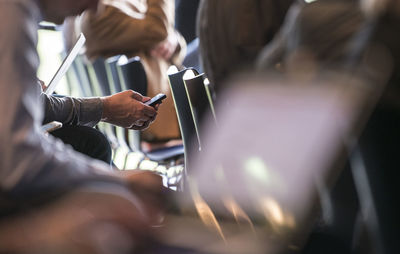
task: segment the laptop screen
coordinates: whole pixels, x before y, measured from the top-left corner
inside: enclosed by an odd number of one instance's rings
[[[65,58],[46,88],[44,92],[49,95],[53,93],[56,87],[61,79],[67,71],[74,60],[80,51],[84,44],[86,40],[84,35],[81,33],[78,38],[76,42],[68,54]]]

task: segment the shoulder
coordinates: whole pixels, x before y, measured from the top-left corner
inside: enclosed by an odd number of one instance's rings
[[[0,34],[7,36],[0,36],[0,49],[2,57],[1,58],[2,64],[7,63],[7,66],[22,64],[29,64],[30,67],[37,66],[39,61],[36,51],[38,23],[40,19],[40,12],[38,7],[33,0],[0,0],[0,16],[3,22],[0,22]]]
[[[1,34],[7,34],[8,40],[12,41],[12,39],[16,40],[23,36],[29,36],[23,39],[31,39],[35,40],[37,36],[37,25],[40,20],[40,11],[35,1],[31,0],[0,0],[0,16],[4,22],[0,22],[0,30]]]

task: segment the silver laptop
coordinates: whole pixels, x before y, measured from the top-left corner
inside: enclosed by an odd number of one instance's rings
[[[58,84],[61,79],[65,74],[76,57],[80,51],[84,44],[86,40],[84,35],[81,33],[78,38],[75,44],[63,61],[62,63],[49,83],[47,87],[44,92],[49,95],[53,93]]]

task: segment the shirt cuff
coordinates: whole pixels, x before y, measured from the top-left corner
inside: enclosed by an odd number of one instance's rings
[[[84,119],[85,124],[83,125],[92,127],[94,126],[101,120],[103,112],[103,103],[101,99],[97,97],[95,98],[85,98],[80,100],[82,100],[81,109],[81,113],[80,111],[81,116],[80,119]]]

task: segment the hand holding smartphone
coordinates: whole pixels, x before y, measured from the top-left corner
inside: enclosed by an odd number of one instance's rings
[[[160,104],[166,97],[166,95],[161,93],[158,94],[149,100],[143,103],[146,105],[154,107],[155,106],[158,104]]]

